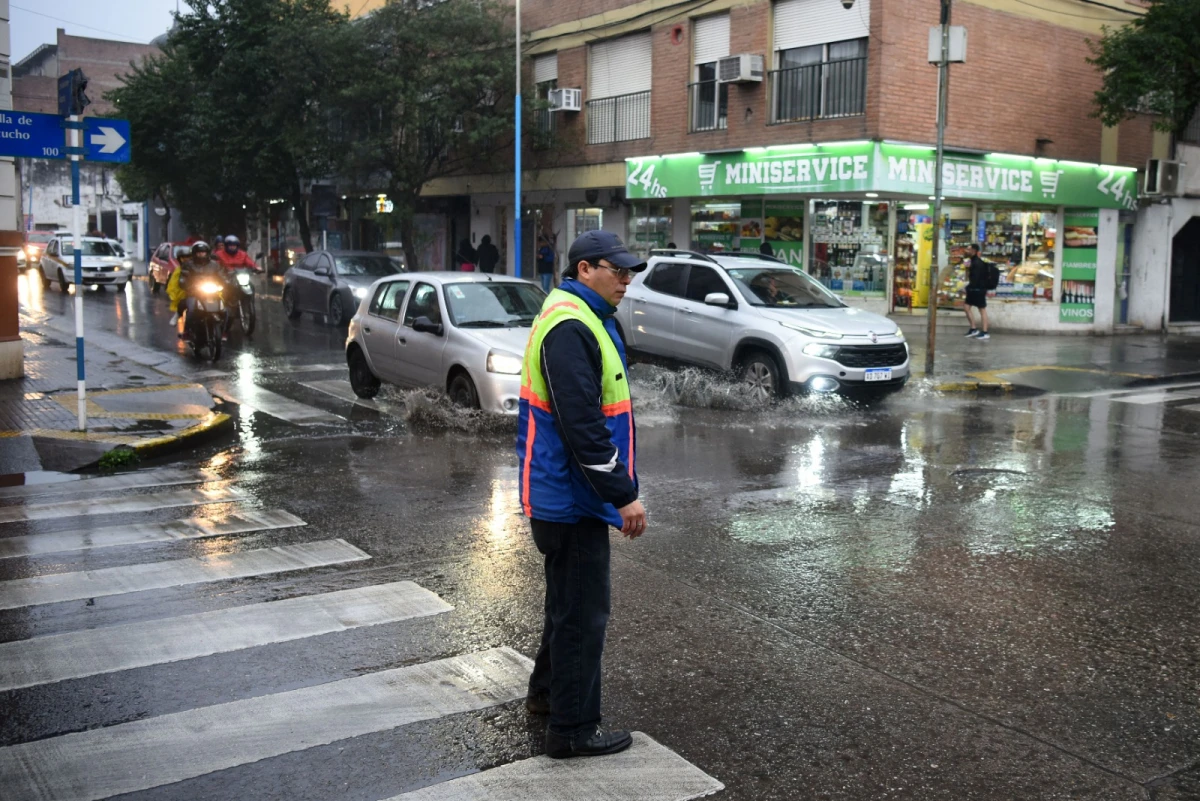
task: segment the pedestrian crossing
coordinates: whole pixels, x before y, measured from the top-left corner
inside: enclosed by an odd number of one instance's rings
[[[513,649],[501,646],[378,670],[309,686],[280,686],[255,696],[206,706],[199,697],[180,711],[21,741],[0,747],[0,796],[6,801],[92,801],[159,788],[274,758],[418,723],[497,707],[523,699],[533,662]],[[110,559],[127,556],[130,563],[88,571],[52,573],[0,581],[0,610],[34,610],[45,604],[167,589],[186,593],[190,586],[236,578],[281,578],[309,568],[331,569],[368,562],[373,556],[344,539],[308,533],[305,521],[282,509],[261,510],[239,506],[255,499],[229,483],[211,483],[215,476],[194,471],[159,470],[104,479],[88,479],[51,492],[9,493],[14,505],[1,507],[0,569],[14,559],[102,549]],[[203,611],[0,642],[0,693],[28,693],[63,682],[90,682],[100,676],[176,663],[175,671],[205,676],[215,655],[300,642],[313,651],[336,648],[330,637],[354,636],[383,625],[409,627],[454,613],[454,606],[415,582],[393,580],[351,588],[302,594]],[[721,791],[724,785],[650,737],[636,732],[633,746],[624,753],[596,759],[556,761],[536,756],[394,795],[388,801],[528,801],[601,797],[613,801],[683,801]],[[221,536],[230,538],[283,528],[297,529],[302,540],[272,547],[240,548],[237,539],[216,543],[201,556],[137,563],[139,546]],[[93,517],[205,506],[226,502],[231,508],[166,521],[131,521],[121,525],[87,525]],[[66,530],[30,531],[26,521],[54,521],[84,518],[85,525]],[[191,481],[208,482],[199,488],[174,489]]]

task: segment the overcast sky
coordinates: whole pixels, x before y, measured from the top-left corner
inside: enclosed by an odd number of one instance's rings
[[[12,0],[10,4],[12,51],[12,63],[17,63],[41,45],[55,42],[57,27],[72,35],[146,43],[170,28],[177,0]],[[180,1],[181,11],[187,7]]]

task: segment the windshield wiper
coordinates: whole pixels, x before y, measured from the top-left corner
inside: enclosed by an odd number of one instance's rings
[[[472,321],[461,323],[457,326],[460,328],[501,328],[508,327],[506,323],[498,321],[484,320],[477,321]]]

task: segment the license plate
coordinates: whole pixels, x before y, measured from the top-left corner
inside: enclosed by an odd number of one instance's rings
[[[888,381],[892,380],[892,372],[891,368],[871,368],[865,370],[865,382]]]

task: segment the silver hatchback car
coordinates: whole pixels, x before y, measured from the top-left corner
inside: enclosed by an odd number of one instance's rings
[[[615,315],[628,349],[642,354],[738,373],[762,399],[794,392],[829,392],[881,394],[902,389],[910,374],[908,347],[897,324],[880,315],[851,307],[805,273],[770,257],[747,253],[705,255],[687,251],[652,251],[648,269],[636,275]]]
[[[383,382],[410,387],[434,386],[445,390],[455,404],[511,415],[518,413],[522,359],[532,326],[546,297],[542,289],[527,281],[501,275],[449,272],[403,273],[374,282],[350,322],[346,350],[352,388],[358,397],[374,398]]]

